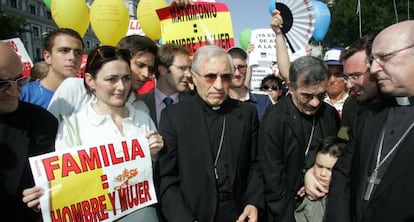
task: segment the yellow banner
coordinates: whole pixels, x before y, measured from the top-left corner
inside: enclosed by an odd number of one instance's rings
[[[187,48],[192,56],[199,47],[206,45],[216,45],[226,49],[228,49],[234,46],[234,40],[231,16],[227,6],[223,3],[213,2],[215,3],[200,2],[186,7],[172,6],[156,10],[160,21],[163,44],[170,43],[181,45]]]

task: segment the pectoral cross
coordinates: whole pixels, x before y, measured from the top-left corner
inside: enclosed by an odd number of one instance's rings
[[[365,192],[364,199],[365,201],[369,201],[371,197],[372,193],[374,189],[374,186],[379,184],[381,180],[378,177],[378,172],[376,168],[368,179],[368,183],[367,188]]]

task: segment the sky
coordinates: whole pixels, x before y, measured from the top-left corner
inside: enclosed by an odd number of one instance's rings
[[[233,34],[235,38],[235,45],[240,47],[238,36],[241,31],[246,28],[254,29],[263,28],[269,28],[269,24],[271,17],[269,9],[270,0],[216,0],[217,2],[221,2],[226,4],[229,9],[232,19],[233,30]]]

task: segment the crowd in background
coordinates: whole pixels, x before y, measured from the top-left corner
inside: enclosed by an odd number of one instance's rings
[[[270,25],[276,36],[276,49],[279,73],[267,75],[260,83],[261,94],[250,89],[252,67],[247,65],[252,46],[246,51],[236,46],[227,50],[213,45],[202,46],[191,58],[187,48],[172,44],[158,45],[148,37],[137,35],[126,36],[115,46],[99,46],[89,53],[83,78],[76,78],[82,59],[84,44],[79,34],[72,29],[60,28],[50,32],[44,40],[44,61],[35,64],[29,77],[22,77],[20,58],[5,44],[0,44],[0,146],[2,150],[0,196],[5,205],[1,212],[13,221],[41,221],[41,207],[39,198],[46,192],[34,184],[28,160],[32,156],[106,140],[144,135],[147,140],[151,156],[151,167],[158,203],[132,212],[116,221],[284,221],[288,222],[317,221],[414,221],[414,209],[410,202],[414,197],[414,168],[411,161],[414,156],[413,143],[414,63],[414,20],[403,21],[385,28],[377,35],[366,35],[345,48],[337,47],[327,50],[322,58],[306,55],[290,61],[282,30],[283,20],[278,10],[274,10]],[[146,82],[155,81],[154,87],[144,94],[138,92]],[[189,5],[189,0],[176,0],[172,4]]]

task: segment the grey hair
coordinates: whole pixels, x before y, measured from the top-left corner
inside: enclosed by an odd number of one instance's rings
[[[302,81],[304,85],[314,85],[326,80],[330,78],[330,74],[327,66],[323,60],[319,58],[311,56],[302,56],[297,59],[291,64],[289,72],[289,76],[293,89],[297,89],[299,84],[298,82],[301,77],[303,77]]]
[[[215,45],[207,45],[199,48],[194,54],[191,69],[193,71],[198,72],[200,64],[203,59],[208,60],[213,57],[226,56],[227,60],[228,60],[231,67],[231,73],[235,72],[234,71],[234,68],[233,61],[231,57],[224,49],[219,47]]]

